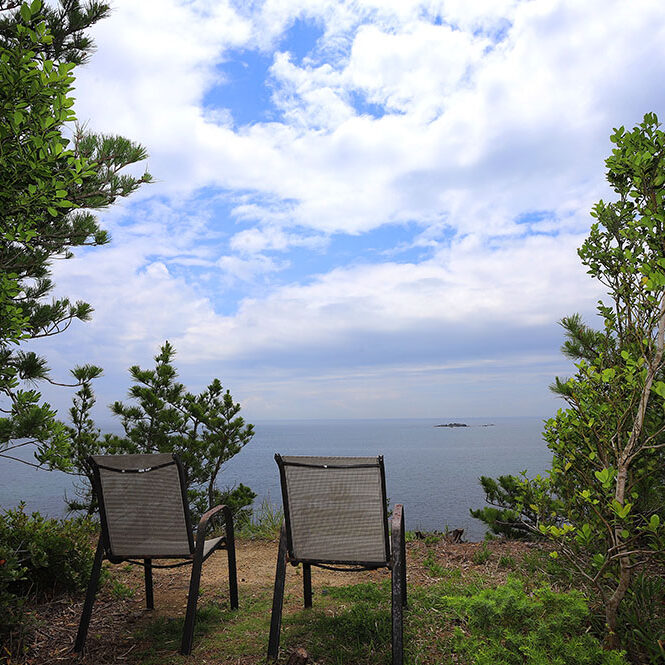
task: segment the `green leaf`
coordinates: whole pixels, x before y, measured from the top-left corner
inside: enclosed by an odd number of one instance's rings
[[[608,383],[612,381],[615,377],[616,371],[612,368],[608,368],[603,370],[601,374],[602,380],[603,382]]]
[[[627,503],[623,504],[619,503],[616,499],[613,499],[610,506],[611,510],[621,519],[625,519],[631,511],[633,503]]]
[[[664,399],[665,399],[665,382],[661,381],[655,381],[652,386],[652,390],[659,396]]]
[[[20,14],[23,19],[26,23],[30,22],[32,15],[31,9],[29,5],[27,3],[23,3],[20,9]]]
[[[610,475],[609,469],[604,469],[601,471],[595,471],[594,474],[597,479],[604,485],[608,483]]]
[[[605,561],[605,557],[601,554],[600,553],[596,553],[592,558],[593,564],[600,568],[603,565]]]
[[[650,519],[649,522],[649,529],[654,532],[657,531],[660,525],[660,518],[658,514],[653,514]]]

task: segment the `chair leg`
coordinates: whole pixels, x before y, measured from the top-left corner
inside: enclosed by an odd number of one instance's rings
[[[80,621],[74,648],[74,652],[79,653],[83,650],[85,643],[94,602],[101,572],[101,568],[103,556],[103,547],[101,535],[100,537],[96,551],[83,609]]]
[[[154,609],[153,583],[152,574],[152,559],[144,559],[144,570],[145,588],[146,604],[146,608],[150,610]]]
[[[406,547],[405,537],[404,514],[402,509],[402,519],[400,528],[401,532],[401,541],[402,563],[402,603],[403,607],[407,607],[407,570]]]
[[[303,564],[303,580],[304,602],[304,608],[312,608],[312,596],[311,573],[311,564]]]
[[[183,656],[191,654],[196,615],[197,605],[200,585],[200,581],[202,566],[202,547],[197,553],[194,558],[191,575],[187,607],[180,652]]]
[[[404,554],[405,549],[404,540],[404,525],[401,505],[396,505],[393,512],[391,531],[391,539],[392,577],[391,581],[392,601],[392,665],[402,665],[403,661],[403,608],[406,598]]]
[[[268,659],[277,660],[279,645],[285,581],[286,567],[286,550],[287,546],[286,539],[286,528],[283,522],[280,532],[280,537],[275,579],[272,610],[271,615],[271,622],[268,651]]]
[[[235,543],[233,521],[230,511],[225,512],[225,524],[226,544],[229,575],[229,585],[230,603],[231,609],[238,609],[239,605],[238,598],[237,568],[236,563]]]

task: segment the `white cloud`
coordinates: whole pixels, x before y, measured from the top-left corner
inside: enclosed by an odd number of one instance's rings
[[[277,271],[287,266],[284,263],[280,264],[265,255],[257,254],[251,258],[245,259],[235,256],[223,256],[218,259],[217,264],[228,276],[233,284],[234,280],[251,281],[260,275]]]
[[[177,343],[188,357],[221,361],[271,352],[282,353],[296,348],[303,352],[320,347],[343,349],[352,335],[402,335],[405,357],[410,356],[409,339],[417,339],[421,332],[429,337],[436,330],[444,343],[449,327],[456,335],[466,327],[470,329],[523,328],[546,326],[581,306],[588,315],[600,292],[586,276],[574,250],[582,242],[579,235],[558,236],[532,236],[523,241],[514,240],[492,248],[477,237],[468,237],[442,251],[433,259],[417,264],[386,263],[335,269],[305,285],[294,284],[279,288],[264,297],[244,299],[236,315],[210,319],[203,325],[194,322]],[[223,347],[215,346],[213,339],[226,339]]]
[[[102,216],[115,237],[112,247],[92,250],[57,267],[56,281],[62,293],[90,301],[96,308],[94,323],[72,330],[51,348],[62,367],[86,352],[117,378],[120,367],[149,359],[164,338],[172,339],[192,375],[231,372],[266,413],[285,403],[279,395],[289,384],[315,416],[348,377],[350,411],[375,408],[381,393],[394,408],[404,385],[420,398],[438,387],[455,397],[450,377],[472,382],[492,367],[496,401],[501,377],[528,390],[556,367],[556,319],[579,309],[588,315],[599,293],[580,266],[575,251],[588,227],[590,205],[607,194],[602,167],[612,126],[637,123],[645,111],[662,109],[665,98],[665,19],[660,0],[621,0],[444,1],[360,0],[345,2],[269,0],[253,3],[118,0],[112,17],[93,29],[99,51],[78,74],[78,116],[94,130],[122,133],[144,144],[150,153],[149,168],[159,181]],[[266,84],[273,96],[272,120],[233,126],[233,108],[202,106],[211,88],[224,92],[223,63],[243,49],[258,49],[272,63]],[[394,241],[401,248],[424,247],[423,255],[375,263],[360,250],[352,251],[332,269],[296,260],[300,251],[324,252],[333,234],[352,239],[410,222],[413,237]],[[309,57],[295,57],[283,35],[299,19],[317,25],[322,33]],[[505,369],[511,363],[520,368],[523,383]],[[529,373],[527,358],[539,369]],[[517,387],[510,403],[519,404]]]
[[[351,85],[367,95],[368,101],[383,105],[392,112],[410,113],[420,122],[427,123],[443,112],[448,104],[448,95],[470,82],[473,71],[490,42],[485,38],[457,30],[445,25],[434,25],[420,21],[397,33],[386,33],[372,25],[363,26],[358,32],[353,44],[350,61],[345,71]]]
[[[447,215],[460,229],[481,231],[473,219],[487,214],[464,216],[463,210],[487,199],[497,219],[489,227],[501,232],[502,221],[520,213],[524,205],[538,209],[555,207],[562,194],[578,183],[581,173],[598,175],[612,123],[637,121],[651,96],[651,107],[664,97],[659,86],[639,83],[646,64],[650,82],[665,74],[665,27],[656,1],[640,0],[640,11],[619,3],[540,0],[529,3],[499,5],[512,25],[496,49],[483,54],[489,38],[473,31],[502,24],[497,9],[463,10],[461,5],[356,3],[339,7],[326,3],[265,2],[258,13],[240,17],[222,3],[212,23],[200,5],[163,4],[147,42],[131,36],[154,15],[149,7],[119,4],[114,17],[101,23],[96,36],[101,52],[80,79],[82,118],[91,117],[93,127],[113,129],[143,141],[151,152],[150,168],[162,182],[155,187],[162,193],[184,192],[211,185],[257,192],[260,196],[285,201],[291,218],[284,222],[327,232],[363,232],[390,222]],[[284,113],[283,121],[259,124],[236,131],[199,107],[205,92],[220,75],[215,68],[230,48],[252,46],[258,26],[265,28],[267,19],[286,29],[298,15],[322,22],[327,29],[321,46],[344,26],[351,26],[348,51],[327,62],[294,64],[284,53],[276,53],[273,68],[275,94]],[[350,103],[355,94],[399,112],[384,118],[357,117]],[[430,16],[441,10],[458,29],[417,20],[423,12]],[[640,89],[634,102],[620,92],[624,86]],[[505,208],[495,202],[503,195]]]
[[[326,244],[325,236],[313,235],[304,236],[293,233],[286,233],[279,227],[268,226],[261,228],[252,228],[239,232],[232,237],[229,244],[232,250],[238,251],[242,254],[252,254],[268,250],[284,251],[292,247],[305,247],[311,249],[322,249]]]

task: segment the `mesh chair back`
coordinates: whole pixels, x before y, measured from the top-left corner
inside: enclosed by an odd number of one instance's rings
[[[390,555],[383,457],[317,457],[276,455],[275,459],[279,464],[287,534],[287,545],[291,559],[308,562],[372,565],[387,565]]]
[[[137,558],[180,558],[190,556],[193,552],[193,541],[185,492],[184,473],[177,457],[171,454],[155,454],[151,455],[111,455],[95,456],[88,458],[96,479],[95,486],[100,506],[101,523],[107,554],[110,559]]]

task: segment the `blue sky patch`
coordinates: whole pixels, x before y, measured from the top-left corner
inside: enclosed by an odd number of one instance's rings
[[[324,31],[322,27],[313,22],[298,18],[288,30],[284,34],[280,44],[280,48],[290,53],[295,61],[302,61],[305,57],[309,56],[316,47],[319,38],[323,35]]]
[[[531,224],[543,221],[547,219],[551,219],[555,217],[554,211],[548,210],[537,210],[533,211],[529,211],[521,214],[515,220],[517,224]]]
[[[380,104],[369,102],[364,94],[358,91],[350,91],[349,98],[350,103],[359,115],[368,115],[378,120],[387,114],[384,106]]]
[[[281,283],[306,282],[311,275],[324,274],[340,267],[347,267],[353,265],[391,263],[415,263],[427,258],[430,250],[424,247],[413,247],[412,244],[420,229],[417,224],[392,224],[383,226],[361,235],[335,234],[329,237],[327,243],[319,248],[301,247],[293,247],[286,251],[268,251],[264,253],[279,261],[288,259],[289,266],[272,276]]]
[[[473,32],[474,36],[481,37],[487,37],[496,45],[504,41],[507,37],[512,27],[512,22],[507,19],[500,19],[491,29],[479,28]]]
[[[250,50],[243,50],[238,52],[229,52],[227,61],[217,66],[225,80],[207,91],[202,102],[203,108],[214,109],[229,109],[236,127],[271,120],[275,109],[271,98],[272,90],[268,84],[269,70],[273,63],[273,56]]]

